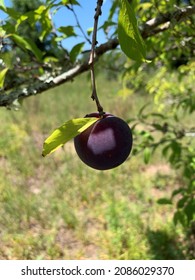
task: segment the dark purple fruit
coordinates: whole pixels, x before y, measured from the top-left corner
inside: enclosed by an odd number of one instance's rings
[[[74,138],[74,143],[76,151],[81,160],[87,165],[95,169],[102,170],[111,169],[118,166],[124,162],[130,154],[132,147],[132,134],[130,129],[126,122],[119,118],[107,113],[100,117],[99,113],[91,113],[85,117],[97,117],[99,120],[83,132]]]

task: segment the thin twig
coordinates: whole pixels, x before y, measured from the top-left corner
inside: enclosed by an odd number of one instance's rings
[[[75,18],[77,25],[84,37],[87,42],[91,45],[91,41],[90,40],[86,35],[80,23],[77,15],[74,9],[74,7],[71,3],[71,9],[69,6],[69,8],[72,12]]]
[[[103,108],[100,103],[98,98],[97,93],[95,77],[94,61],[95,59],[95,50],[97,42],[97,36],[98,20],[100,15],[102,14],[101,7],[103,3],[103,0],[98,0],[97,3],[97,5],[95,11],[96,11],[94,17],[94,24],[92,40],[92,46],[89,61],[89,63],[91,71],[91,77],[92,89],[92,93],[91,97],[96,103],[98,112],[102,115],[104,114],[103,109]]]

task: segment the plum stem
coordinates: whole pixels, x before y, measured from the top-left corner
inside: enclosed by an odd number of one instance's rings
[[[94,24],[92,40],[92,44],[90,56],[89,60],[89,64],[91,69],[91,77],[92,89],[92,93],[91,97],[96,103],[97,109],[101,117],[104,113],[103,108],[100,103],[97,93],[95,75],[94,63],[95,57],[95,50],[97,42],[97,35],[98,21],[99,17],[102,13],[101,9],[103,2],[103,0],[98,0],[97,3],[97,5],[95,11],[94,20]]]

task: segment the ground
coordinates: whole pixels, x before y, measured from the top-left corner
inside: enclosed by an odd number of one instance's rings
[[[173,189],[178,187],[177,174],[158,153],[154,157],[148,165],[144,164],[142,156],[132,156],[122,165],[115,169],[107,171],[96,171],[84,165],[77,156],[72,141],[52,154],[44,158],[41,156],[43,141],[53,130],[64,122],[72,118],[81,117],[95,110],[95,104],[90,98],[90,85],[85,75],[72,82],[42,95],[29,98],[18,112],[10,111],[1,108],[0,113],[1,122],[0,135],[0,189],[1,193],[0,202],[0,259],[183,259],[187,258],[183,245],[183,234],[181,228],[175,228],[172,221],[174,209],[172,205],[165,206],[157,203],[157,199],[170,195]],[[98,84],[104,84],[104,88],[100,90],[99,95],[107,111],[125,119],[132,118],[149,97],[136,95],[123,98],[116,93],[121,88],[117,81],[108,81],[101,77]]]

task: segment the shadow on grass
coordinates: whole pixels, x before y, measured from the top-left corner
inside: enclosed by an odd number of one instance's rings
[[[185,255],[183,253],[181,248],[178,243],[177,239],[173,236],[171,236],[167,233],[163,231],[159,230],[155,231],[148,230],[147,234],[148,240],[150,244],[150,248],[151,252],[156,260],[183,260],[185,259]]]

